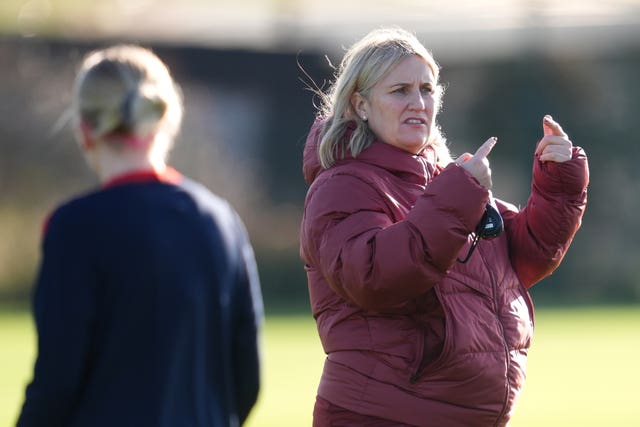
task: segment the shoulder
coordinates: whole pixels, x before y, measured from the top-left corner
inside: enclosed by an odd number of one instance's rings
[[[42,240],[49,240],[62,238],[69,239],[75,236],[79,237],[88,235],[91,231],[95,229],[96,219],[100,212],[105,212],[104,200],[100,191],[93,191],[65,200],[50,212],[46,216],[42,224]]]
[[[179,186],[193,201],[201,213],[205,215],[213,216],[225,221],[235,221],[237,214],[235,210],[227,200],[220,196],[214,193],[207,187],[203,184],[189,178],[184,177]]]
[[[516,214],[520,211],[519,207],[509,202],[496,198],[494,200],[497,207],[499,211],[502,216],[506,216],[514,214]]]
[[[45,224],[47,228],[55,224],[71,224],[81,222],[90,212],[95,211],[102,201],[101,191],[91,191],[66,200],[62,202],[54,209],[49,214]]]
[[[230,245],[241,246],[245,244],[249,241],[248,234],[244,223],[240,216],[231,203],[224,198],[214,193],[202,183],[196,181],[185,177],[179,186],[192,200],[201,219],[214,227],[219,235]]]
[[[379,172],[372,171],[374,167],[355,161],[335,166],[322,172],[310,187],[307,196],[307,205],[322,207],[332,210],[338,207],[346,211],[361,209],[364,205],[376,205],[380,203],[380,190],[381,186]]]
[[[368,163],[352,159],[338,164],[328,169],[322,171],[314,183],[310,188],[322,188],[331,187],[333,190],[336,187],[364,186],[373,190],[383,184],[385,180],[385,176],[388,172],[384,169]]]

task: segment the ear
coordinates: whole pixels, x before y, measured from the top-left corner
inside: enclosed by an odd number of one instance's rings
[[[84,121],[80,123],[75,132],[75,136],[81,148],[86,149],[92,149],[95,145],[95,141],[91,135],[91,131],[88,125]]]
[[[358,92],[354,92],[351,97],[351,105],[356,115],[360,117],[361,120],[367,121],[369,116],[368,112],[369,106],[367,99]]]

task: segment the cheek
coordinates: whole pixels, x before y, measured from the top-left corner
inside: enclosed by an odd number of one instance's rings
[[[403,111],[403,107],[401,103],[397,102],[388,102],[378,108],[378,116],[389,125],[398,121],[401,116]]]
[[[441,111],[442,107],[442,100],[440,99],[436,100],[435,99],[431,108],[431,115],[435,117]]]
[[[369,122],[370,126],[380,128],[388,127],[392,117],[393,106],[388,104],[381,105],[377,104],[370,112]]]
[[[437,113],[440,100],[431,96],[430,98],[426,100],[425,105],[429,115],[434,115]]]

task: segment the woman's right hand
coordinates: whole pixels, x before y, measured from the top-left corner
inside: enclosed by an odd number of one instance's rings
[[[456,159],[456,163],[468,172],[484,187],[489,190],[492,186],[491,171],[487,157],[496,143],[497,143],[497,137],[491,137],[481,145],[475,153],[476,154],[465,153]]]

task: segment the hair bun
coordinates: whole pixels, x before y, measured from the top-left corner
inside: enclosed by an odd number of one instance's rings
[[[167,110],[167,104],[160,96],[142,88],[129,91],[126,95],[121,106],[120,117],[121,130],[137,135],[144,136],[153,130],[161,120]]]

